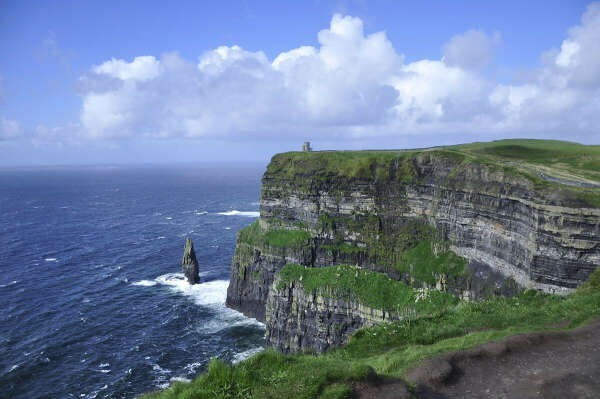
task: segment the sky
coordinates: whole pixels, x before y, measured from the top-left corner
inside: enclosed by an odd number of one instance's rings
[[[0,0],[0,166],[225,161],[267,161],[275,153],[299,149],[308,139],[316,150],[410,148],[519,137],[571,140],[587,144],[600,144],[600,2],[571,0],[519,1],[239,1],[33,1]]]

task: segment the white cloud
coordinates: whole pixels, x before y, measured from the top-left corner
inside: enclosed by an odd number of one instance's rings
[[[589,141],[599,142],[600,134],[597,127],[600,123],[600,3],[591,3],[581,18],[581,24],[570,29],[567,37],[562,43],[559,50],[549,51],[543,55],[544,64],[530,82],[520,85],[499,85],[489,94],[489,101],[502,115],[496,122],[496,126],[509,130],[516,130],[528,132],[543,131],[563,132],[564,137],[579,139],[587,137]]]
[[[152,56],[138,56],[130,64],[122,60],[112,59],[100,65],[93,68],[93,71],[98,74],[102,74],[123,80],[137,80],[142,81],[152,79],[158,76],[159,72],[159,62]]]
[[[447,65],[470,69],[475,69],[483,67],[492,61],[494,52],[494,48],[500,41],[500,35],[496,32],[491,38],[480,30],[469,30],[467,32],[453,36],[444,46],[444,55],[443,60]]]
[[[0,141],[12,140],[20,138],[22,135],[22,130],[20,126],[17,121],[7,119],[3,116],[0,116]]]
[[[600,117],[600,4],[595,3],[589,6],[579,25],[571,29],[559,49],[545,54],[545,62],[530,81],[520,85],[498,84],[485,77],[481,69],[493,61],[493,52],[500,40],[498,33],[488,37],[483,31],[471,30],[453,37],[445,44],[442,58],[404,63],[404,56],[396,50],[384,32],[365,34],[362,20],[350,16],[334,15],[328,28],[318,32],[318,46],[303,46],[283,52],[271,60],[261,51],[249,51],[237,46],[222,46],[204,53],[194,62],[173,54],[137,57],[131,61],[112,59],[95,67],[79,81],[83,102],[80,118],[82,129],[89,138],[116,139],[131,137],[154,138],[239,138],[317,136],[324,139],[365,139],[376,136],[428,133],[471,133],[485,131],[512,134],[531,135],[565,131],[597,139]]]
[[[399,94],[396,109],[398,117],[411,119],[417,122],[424,122],[441,119],[467,118],[475,112],[480,105],[484,96],[485,82],[480,77],[460,68],[450,66],[440,61],[423,60],[406,65],[401,68],[402,73],[393,79],[394,85]]]

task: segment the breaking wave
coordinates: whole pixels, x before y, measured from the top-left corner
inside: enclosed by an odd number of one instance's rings
[[[217,213],[217,214],[225,216],[237,216],[254,217],[258,217],[260,216],[260,212],[256,211],[244,211],[232,210],[230,211]]]

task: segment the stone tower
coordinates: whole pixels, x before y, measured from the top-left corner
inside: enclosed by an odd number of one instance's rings
[[[303,152],[311,152],[312,150],[312,148],[310,146],[310,142],[306,141],[307,142],[304,142],[302,149]]]

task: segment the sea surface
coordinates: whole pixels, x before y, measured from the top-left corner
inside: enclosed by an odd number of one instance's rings
[[[211,358],[216,357],[232,362],[237,362],[263,349],[265,329],[262,324],[224,306],[237,230],[255,221],[258,215],[260,179],[266,165],[252,164],[194,165],[172,166],[39,168],[0,170],[0,398],[133,398],[142,393],[166,387],[174,381],[192,378],[203,371]],[[184,281],[180,264],[186,237],[192,237],[200,267],[201,284],[191,286]]]

